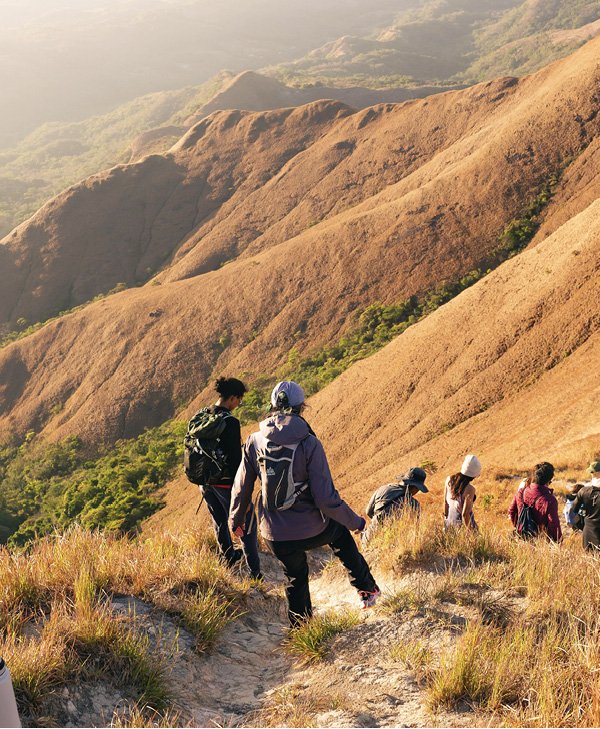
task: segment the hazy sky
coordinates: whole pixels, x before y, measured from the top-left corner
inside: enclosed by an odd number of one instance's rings
[[[0,85],[3,95],[3,113],[0,117],[0,148],[12,144],[39,125],[49,121],[74,121],[103,112],[143,94],[199,84],[224,69],[236,72],[291,60],[345,34],[359,34],[391,22],[397,13],[422,0],[0,0]]]

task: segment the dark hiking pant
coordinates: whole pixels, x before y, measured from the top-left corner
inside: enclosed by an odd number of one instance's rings
[[[359,591],[374,592],[378,587],[364,558],[360,553],[349,530],[331,519],[329,524],[323,532],[316,536],[307,539],[284,541],[266,541],[269,548],[282,564],[287,581],[286,593],[288,604],[288,617],[292,628],[313,614],[309,588],[309,572],[306,551],[329,545],[334,553],[341,561],[349,574],[351,584]]]
[[[236,562],[236,551],[233,545],[232,538],[228,523],[231,498],[231,488],[221,488],[214,486],[203,486],[202,490],[207,507],[212,518],[216,539],[222,556],[230,566]],[[261,576],[257,536],[257,522],[252,504],[246,516],[244,528],[245,533],[241,540],[244,555],[249,571],[253,577]]]
[[[585,550],[594,551],[600,550],[600,526],[598,523],[592,524],[588,521],[584,523],[583,534],[583,545]]]

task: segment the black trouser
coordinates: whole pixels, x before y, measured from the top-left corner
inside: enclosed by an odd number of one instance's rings
[[[221,554],[230,565],[235,562],[235,551],[228,523],[231,499],[231,488],[219,488],[215,486],[203,486],[202,490],[207,507],[212,518],[215,534]],[[246,516],[245,527],[245,533],[241,540],[243,552],[250,572],[253,577],[261,576],[257,537],[257,522],[252,504]]]
[[[592,551],[600,549],[600,526],[597,522],[593,523],[588,519],[584,521],[583,536],[583,543],[584,549]]]
[[[373,592],[378,589],[374,579],[364,558],[360,553],[349,529],[332,520],[323,532],[316,536],[305,539],[285,541],[273,541],[265,540],[273,554],[282,562],[287,580],[286,594],[288,602],[288,615],[291,625],[295,626],[304,619],[313,615],[309,587],[309,572],[306,551],[329,545],[348,571],[351,584],[359,591]]]

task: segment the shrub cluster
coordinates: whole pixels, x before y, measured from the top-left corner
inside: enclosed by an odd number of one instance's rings
[[[122,533],[134,531],[141,521],[162,506],[157,492],[166,482],[181,459],[185,423],[173,421],[143,433],[136,439],[120,441],[108,452],[94,460],[86,460],[79,439],[72,437],[58,444],[50,444],[29,439],[22,446],[0,450],[0,539],[14,546],[21,546],[38,537],[76,522],[89,529],[99,528]]]

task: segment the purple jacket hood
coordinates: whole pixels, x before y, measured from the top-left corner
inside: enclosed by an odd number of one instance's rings
[[[307,422],[301,417],[297,415],[288,415],[277,413],[260,422],[259,427],[260,432],[266,439],[279,445],[292,445],[305,439],[311,432]]]

